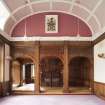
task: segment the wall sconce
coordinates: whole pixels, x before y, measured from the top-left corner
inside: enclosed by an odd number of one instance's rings
[[[105,53],[101,53],[97,55],[99,56],[97,57],[104,58],[105,58]]]

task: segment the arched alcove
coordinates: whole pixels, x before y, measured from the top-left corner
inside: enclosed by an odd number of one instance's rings
[[[35,65],[32,59],[28,57],[20,57],[16,58],[13,62],[12,60],[12,87],[13,91],[34,91],[35,90],[34,86],[35,88],[34,83],[35,85],[35,72],[34,74],[35,70],[34,71],[35,66],[34,68]]]
[[[61,60],[57,57],[44,57],[41,61],[40,65],[41,63],[40,67],[41,77],[41,85],[45,87],[52,87],[50,88],[57,87],[62,87],[63,85],[63,73],[62,75],[63,71],[63,64]]]
[[[80,88],[81,89],[85,88],[89,90],[90,89],[91,75],[90,76],[91,71],[91,67],[89,59],[86,57],[81,57],[77,56],[79,57],[75,57],[70,60],[69,65],[69,86],[71,87],[78,88],[78,92]]]

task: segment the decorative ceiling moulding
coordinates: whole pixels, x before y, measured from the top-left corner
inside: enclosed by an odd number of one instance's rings
[[[92,16],[90,20],[88,22],[89,24],[92,28],[93,29],[93,33],[97,33],[98,32],[100,28],[95,18]]]
[[[9,17],[9,21],[6,22],[6,27],[4,27],[5,29],[3,30],[7,33],[9,33],[11,28],[15,23],[12,17]]]
[[[22,6],[26,4],[26,0],[18,0],[18,3],[17,0],[3,0],[7,5],[9,7],[11,11],[12,12],[17,9],[17,8]]]
[[[75,3],[74,6],[76,6],[84,10],[88,13],[91,14],[91,11],[82,5]],[[92,15],[95,19],[97,22],[97,23],[99,26],[100,28],[100,22],[95,14],[92,14]],[[91,18],[89,20],[85,19],[84,18],[85,22],[89,25],[87,26],[90,26],[90,28],[93,34],[94,34],[94,32],[88,22]]]
[[[53,2],[52,5],[52,10],[58,10],[65,11],[69,11],[70,9],[71,3],[58,2]],[[63,7],[63,8],[62,9],[62,7]]]
[[[81,17],[86,20],[86,19],[89,15],[90,14],[89,11],[86,10],[78,6],[75,6],[75,4],[72,10],[72,14],[73,13]]]
[[[93,35],[92,38],[93,42],[94,40],[98,40],[96,39],[102,36],[99,36],[105,34],[105,27],[103,27],[100,31]]]
[[[29,8],[30,4],[32,7],[32,4],[43,3],[44,3],[48,2],[50,6],[50,2],[52,3],[56,2],[55,3],[57,2],[60,3],[58,2],[67,3],[70,5],[73,5],[74,7],[74,5],[84,9],[85,10],[91,14],[91,10],[90,9],[85,7],[85,5],[84,7],[80,1],[80,3],[76,2],[79,0],[77,0],[74,2],[73,3],[74,0],[73,1],[71,0],[72,1],[66,0],[42,0],[44,1],[40,0],[38,0],[34,2],[31,1],[31,2],[25,5],[23,5],[14,10],[11,15],[14,15],[14,13],[21,9],[22,8],[23,8],[27,5]],[[96,14],[92,14],[93,18],[94,16],[100,28],[100,23],[97,17],[97,16],[94,15]],[[94,33],[92,29],[88,23],[88,21],[84,23],[87,23],[91,30],[93,34],[97,34],[99,33]],[[28,15],[28,16],[34,14],[35,13],[32,13]],[[50,11],[52,10],[49,10],[46,12]],[[9,34],[12,32],[7,33]],[[64,11],[67,12],[69,11]],[[24,17],[21,19],[22,20]],[[53,9],[52,11],[54,11]],[[16,23],[18,23],[17,21]],[[53,2],[51,2],[51,1],[52,1]],[[40,12],[40,11],[39,10],[39,12]],[[86,21],[86,20],[85,19],[85,21]],[[27,16],[26,16],[26,17],[27,17]]]
[[[104,27],[105,25],[105,17],[104,13],[105,7],[105,0],[100,0],[103,1],[100,3],[102,4],[98,6],[98,8],[94,13],[100,21],[102,27]]]
[[[73,4],[73,1],[75,1],[75,0],[71,0],[69,1],[69,0],[44,0],[43,1],[41,0],[39,1],[39,0],[36,1],[31,3],[30,4],[34,4],[39,2],[42,3],[42,2],[49,2],[50,5],[50,1],[53,1],[53,2],[65,2],[65,3],[69,3],[71,5]],[[94,33],[92,37],[92,40],[93,40],[97,38],[104,32],[105,32],[105,27],[103,27],[103,29],[99,31],[98,33],[95,33],[93,32]],[[88,11],[89,11],[89,13],[91,14],[91,10],[89,8],[86,8],[85,4],[83,7],[82,3],[75,2],[74,5],[80,6],[79,7],[82,7]],[[92,14],[93,17],[95,17],[95,19],[96,19],[97,23],[99,25],[99,27],[102,25],[100,23],[97,17],[95,14]],[[18,10],[20,8],[21,9],[21,7],[24,7],[24,5],[19,7],[19,8],[16,9],[17,12]],[[68,14],[71,14],[68,11],[65,11],[65,12],[67,12]],[[84,23],[87,23],[88,24],[88,26],[91,26],[89,25],[88,21]],[[26,17],[30,16],[30,15],[33,15],[34,13],[33,14],[30,14],[27,16]],[[11,14],[11,17],[15,11]],[[25,17],[21,18],[24,19]],[[85,0],[83,0],[83,3]],[[29,6],[29,4],[26,5]],[[49,10],[49,12],[52,12]],[[52,10],[53,12],[54,10]],[[48,11],[45,11],[48,12]],[[17,23],[19,23],[17,22]],[[93,29],[91,28],[91,29]],[[31,0],[32,1],[32,0]],[[77,0],[78,1],[78,0]],[[87,1],[87,0],[86,1]],[[98,0],[99,1],[99,0]],[[104,1],[104,0],[103,0]],[[81,1],[82,2],[82,1]],[[94,6],[93,7],[94,7]],[[58,11],[57,11],[58,12]],[[62,11],[61,11],[62,12]],[[64,12],[64,11],[63,11]],[[81,20],[82,20],[82,19]],[[85,20],[86,21],[86,20]],[[100,28],[99,29],[100,29]],[[10,32],[9,33],[10,33]]]
[[[95,19],[98,25],[99,29],[101,29],[101,24],[99,20],[96,15],[93,15],[93,16]],[[90,20],[92,18],[91,16]]]
[[[11,29],[9,34],[11,35],[13,30],[16,26],[16,25],[26,18],[30,16],[35,15],[42,13],[51,12],[49,13],[53,12],[51,13],[55,12],[62,13],[74,16],[78,18],[84,22],[89,28],[91,31],[93,36],[93,31],[91,27],[85,20],[78,16],[74,14],[69,12],[61,11],[51,10],[53,11],[50,10],[48,11],[42,11],[44,12],[40,11],[42,12],[37,12],[32,14],[32,13],[22,18],[20,19],[22,20],[17,21],[13,26]]]
[[[33,12],[37,12],[40,11],[38,12],[50,10],[50,7],[49,2],[44,2],[46,3],[36,3],[38,4],[35,3],[31,5],[33,10]]]
[[[69,5],[72,5],[73,3],[72,1],[70,1],[69,0],[67,1],[67,0],[52,0],[52,3],[54,3],[54,2],[56,3],[56,2],[68,3]],[[91,14],[91,11],[89,10],[85,6],[81,5],[81,3],[75,2],[74,5],[84,9],[85,10]],[[35,2],[32,2],[30,4],[27,4],[28,7],[31,4],[32,5],[32,4],[37,4],[37,3],[46,3],[46,2],[51,2],[49,0],[43,0],[43,1],[35,1]],[[20,9],[25,7],[25,5],[19,7],[19,8],[16,9],[15,11],[13,11],[12,16],[16,11],[20,10]],[[97,21],[97,23],[100,25],[100,22],[98,21],[97,17],[93,14],[93,15]],[[87,23],[90,28],[93,34],[95,33],[93,31],[92,28],[90,26],[87,22],[84,22]],[[31,13],[31,14],[29,14],[29,15],[22,18],[20,21],[26,17],[30,16],[30,15],[33,15],[34,13],[33,14]],[[67,12],[68,14],[71,14],[71,13],[68,12],[68,11],[63,11],[63,12]],[[51,12],[50,10],[46,11],[47,13],[49,11]],[[19,23],[19,22],[16,22],[16,23]],[[11,34],[11,32],[8,33]],[[49,3],[49,5],[51,4]],[[58,12],[57,10],[56,12]],[[54,10],[51,10],[54,11]],[[73,13],[72,14],[74,15]],[[40,13],[40,11],[39,12]],[[62,11],[61,12],[62,12]],[[80,18],[80,17],[79,17]],[[82,20],[82,19],[81,19]]]
[[[31,11],[28,6],[25,7],[15,13],[14,15],[17,20],[17,21],[21,19],[23,17],[28,16],[26,15],[31,14]]]
[[[74,5],[79,7],[85,10],[89,13],[91,14],[91,11],[89,10],[85,7],[84,6],[77,3],[75,3],[73,4],[74,3],[72,1],[62,0],[53,0],[52,3],[56,2],[54,3],[59,2],[57,3],[61,2],[64,3],[68,3],[69,5],[73,5],[72,4]],[[16,14],[15,13],[23,8],[25,8],[26,5],[29,7],[31,5],[39,3],[46,3],[47,2],[48,4],[48,1],[50,6],[50,0],[44,0],[42,1],[38,1],[32,2],[32,3],[21,6],[12,12],[12,15]],[[71,14],[71,11],[69,10],[67,11],[63,11],[66,12],[69,14],[73,15],[72,14],[74,13]],[[45,12],[51,11],[54,11],[52,7],[52,10],[49,10]],[[32,13],[30,14],[31,16],[32,14]],[[86,23],[88,24],[89,23],[85,22]],[[91,27],[89,25],[87,26]],[[91,30],[93,33],[92,29]],[[39,12],[40,12],[40,11],[39,10]],[[44,11],[43,10],[43,12],[44,12]],[[57,12],[57,11],[56,10],[56,12]],[[58,12],[59,12],[59,11],[58,10]],[[35,13],[33,13],[33,14],[34,14]],[[28,14],[28,16],[29,16],[29,15]],[[21,18],[21,20],[22,20],[22,19]],[[17,23],[18,23],[18,22],[17,21]],[[9,32],[9,34],[10,34],[10,33]],[[69,13],[69,12],[70,12],[70,13]]]
[[[87,8],[87,9],[92,10],[99,0],[76,0],[76,3],[83,5]],[[88,5],[87,3],[88,1]],[[91,3],[90,4],[90,2],[91,2]]]
[[[27,5],[23,5],[14,10],[12,13],[13,14],[25,7],[28,6],[29,7],[31,5],[36,4],[40,4],[38,3],[42,4],[47,2],[48,4],[49,2],[49,0],[44,0],[42,1],[37,1],[30,3],[25,4]]]

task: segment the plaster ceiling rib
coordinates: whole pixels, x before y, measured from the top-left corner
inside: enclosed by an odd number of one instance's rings
[[[25,1],[29,4],[29,7],[32,14],[34,11],[32,7],[31,2],[30,0]]]
[[[79,17],[73,13],[71,13],[68,11],[63,12],[65,11],[58,11],[52,10],[55,12],[61,12],[69,14],[77,17],[84,21],[85,21],[86,24],[88,25],[92,32],[93,34],[93,31],[91,27],[88,23],[89,22],[87,22],[83,19],[79,16]],[[34,12],[31,14],[27,15],[27,16],[22,18],[21,20],[16,22],[16,24],[12,27],[10,32],[11,34],[13,29],[16,25],[17,24],[22,20],[27,17],[33,14],[42,13],[43,12],[38,11],[40,12],[36,12],[34,13]],[[74,3],[74,5],[79,7],[83,9],[89,13],[89,15],[91,11],[86,8],[86,7],[76,3]],[[52,0],[54,2],[58,2],[69,3],[71,6],[72,2],[71,1],[57,0]],[[25,5],[24,5],[20,7],[15,10],[14,10],[12,14],[14,14],[18,11],[25,7]],[[34,1],[36,2],[32,2],[31,5],[33,5],[35,3],[42,3],[42,1]],[[43,0],[43,4],[45,2],[49,2],[50,0]],[[51,12],[50,8],[48,11],[43,11],[46,12]],[[28,3],[27,6],[29,5]],[[49,5],[50,5],[50,4],[49,3]]]
[[[101,27],[101,24],[99,20],[96,15],[93,15],[93,16],[95,19],[98,25],[100,31]]]
[[[12,14],[14,14],[20,10],[27,6],[29,6],[29,3],[25,4],[27,5],[23,5],[19,7],[12,12]],[[43,1],[45,0],[42,1],[44,2],[40,1],[36,1],[31,3],[30,1],[30,5],[40,3],[48,2],[48,0]]]
[[[70,5],[70,11],[71,13],[75,4],[75,1],[77,0],[72,0],[71,4],[73,5]]]
[[[4,0],[2,0],[2,2],[5,6],[9,12],[11,17],[14,21],[14,22],[18,22],[17,21],[15,17],[12,13],[10,9]]]
[[[88,22],[92,16],[93,16],[95,12],[101,4],[103,1],[104,0],[99,0],[99,1],[90,13],[91,14],[87,17],[86,21]]]
[[[49,0],[50,10],[54,9],[53,8],[53,0]]]

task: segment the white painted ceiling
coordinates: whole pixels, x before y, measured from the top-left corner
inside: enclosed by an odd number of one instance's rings
[[[39,13],[44,12],[61,12],[76,16],[85,21],[92,31],[93,36],[98,36],[105,32],[105,0],[1,0],[3,1],[5,5],[8,9],[10,13],[10,16],[7,21],[6,21],[4,30],[7,34],[11,35],[11,33],[13,29],[16,25],[18,23],[23,19],[28,16]]]

